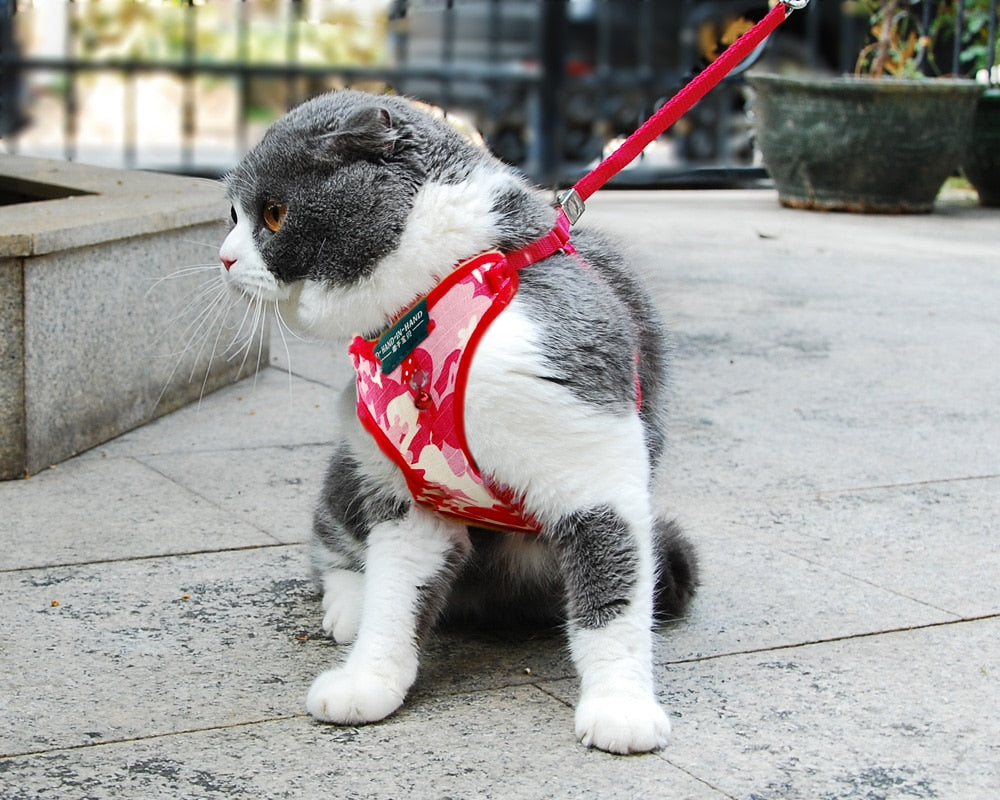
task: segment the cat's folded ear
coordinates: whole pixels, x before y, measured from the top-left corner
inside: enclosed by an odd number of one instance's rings
[[[377,106],[368,106],[354,111],[333,130],[321,137],[322,151],[335,158],[353,157],[375,160],[382,160],[391,156],[395,150],[400,137],[398,132],[387,109]]]

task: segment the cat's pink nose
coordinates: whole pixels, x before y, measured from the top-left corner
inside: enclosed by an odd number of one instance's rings
[[[221,256],[221,262],[226,271],[229,271],[235,262],[235,259],[229,259]]]

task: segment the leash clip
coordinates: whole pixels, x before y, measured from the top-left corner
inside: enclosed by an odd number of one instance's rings
[[[585,203],[575,188],[571,188],[557,195],[557,203],[563,210],[571,225],[575,224],[582,215],[585,210]]]
[[[800,10],[808,6],[809,0],[780,0],[790,11]]]

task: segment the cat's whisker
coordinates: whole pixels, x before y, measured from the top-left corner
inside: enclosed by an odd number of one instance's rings
[[[218,344],[224,330],[223,321],[234,302],[226,303],[227,298],[231,297],[227,291],[223,291],[218,295],[204,315],[195,332],[196,337],[203,330],[210,330],[213,324],[218,328],[211,350],[206,368],[206,372],[210,371],[212,362],[218,352]],[[199,337],[201,342],[195,354],[194,360],[188,382],[193,382],[198,363],[201,359],[208,341],[208,337]],[[214,317],[209,320],[209,310],[214,313]]]
[[[254,389],[256,385],[257,378],[260,373],[263,350],[264,338],[266,330],[267,307],[262,297],[258,304],[258,311],[255,317],[254,324],[254,331],[256,331],[258,336],[258,348],[256,364],[254,374]],[[252,335],[249,346],[252,347]]]
[[[179,338],[187,342],[181,353],[189,352],[201,333],[221,319],[220,309],[225,302],[228,293],[224,287],[206,287],[198,296],[194,302],[186,307],[184,311],[171,321],[171,326],[174,322],[178,322],[190,315],[190,320],[179,333]]]
[[[173,316],[167,321],[157,339],[159,340],[185,319],[191,318],[179,334],[179,338],[185,338],[193,327],[219,302],[223,299],[228,290],[224,286],[220,287],[216,280],[212,279],[203,283],[187,303]]]
[[[202,331],[220,319],[220,315],[225,313],[223,306],[227,291],[224,286],[221,290],[216,292],[208,304],[200,308],[195,308],[192,303],[187,303],[184,313],[188,313],[193,308],[196,312],[192,320],[185,328],[182,337],[186,335],[186,341],[183,347],[178,351],[164,355],[174,359],[173,366],[163,382],[163,386],[153,407],[154,409],[158,407],[184,360],[184,356],[192,350],[196,342],[200,340],[203,346],[204,339],[200,335]],[[199,297],[206,297],[211,295],[207,287],[200,292]],[[187,379],[190,383],[194,373]]]
[[[268,302],[262,297],[258,302],[249,345],[251,348],[253,345],[253,337],[256,336],[257,340],[257,350],[256,365],[254,375],[254,382],[256,386],[256,379],[260,372],[263,356],[264,338],[269,329],[267,322],[269,318],[268,309]]]
[[[224,191],[226,183],[224,179],[193,175],[188,178],[201,184],[206,184],[211,187]]]
[[[206,271],[218,272],[220,269],[219,261],[212,261],[214,262],[194,263],[180,266],[163,276],[157,282],[184,276],[193,272]]]
[[[207,264],[193,264],[178,268],[171,272],[156,279],[147,289],[144,296],[147,297],[163,283],[168,281],[182,279],[194,274],[202,272],[216,272],[219,268],[217,264],[213,263]]]
[[[219,352],[219,343],[225,328],[224,322],[231,309],[239,302],[239,298],[234,296],[227,289],[219,295],[219,303],[216,308],[215,321],[217,332],[212,344],[212,348],[207,361],[198,400],[198,408],[200,409],[211,373],[212,364]],[[202,350],[201,348],[196,355],[194,364],[196,365],[201,358]],[[194,365],[189,380],[194,381]],[[228,304],[224,302],[227,297],[231,300]]]
[[[293,372],[292,372],[290,352],[284,330],[287,326],[281,315],[279,305],[276,300],[273,305],[276,322],[275,326],[282,343],[286,360],[286,372],[288,377],[289,395],[291,402]]]
[[[247,340],[251,343],[248,347],[252,348],[253,335],[258,323],[259,315],[256,309],[264,302],[258,294],[251,298],[246,307],[234,334],[225,351],[228,355],[228,361],[233,362],[244,349],[242,342]],[[244,338],[243,332],[249,318],[250,322],[250,333]],[[248,352],[244,357],[238,374],[242,374],[242,370],[246,363],[248,356]]]
[[[260,301],[259,296],[253,296],[245,309],[236,333],[227,350],[229,363],[233,363],[240,358],[237,375],[242,375],[253,348],[253,335],[256,323],[256,309]],[[243,331],[250,319],[249,334],[244,335]]]
[[[275,316],[279,323],[289,335],[298,340],[304,342],[308,342],[312,340],[310,339],[295,332],[295,331],[283,318],[281,314],[279,304],[275,300],[274,305]]]
[[[221,294],[213,299],[207,304],[197,310],[190,321],[180,333],[178,338],[184,343],[174,349],[160,354],[161,357],[177,359],[178,365],[185,355],[189,353],[200,343],[203,332],[216,323],[220,316],[220,306],[224,299]],[[162,339],[162,334],[156,338]]]
[[[219,246],[218,242],[212,243],[202,242],[197,240],[189,239],[183,239],[183,243],[191,244],[196,246],[209,248],[213,250],[217,250]]]
[[[169,329],[174,323],[190,314],[193,311],[200,311],[200,307],[203,300],[207,297],[219,291],[220,285],[216,277],[214,277],[204,279],[195,287],[186,300],[167,322],[165,328]]]

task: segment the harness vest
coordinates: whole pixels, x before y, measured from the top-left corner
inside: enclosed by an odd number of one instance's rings
[[[508,306],[518,289],[518,270],[503,253],[489,251],[461,264],[442,282],[403,313],[376,341],[356,336],[349,349],[357,375],[357,414],[382,451],[402,470],[414,499],[428,508],[468,524],[537,534],[541,527],[523,507],[514,490],[481,474],[468,450],[464,426],[464,400],[469,367],[479,341],[497,315]]]

